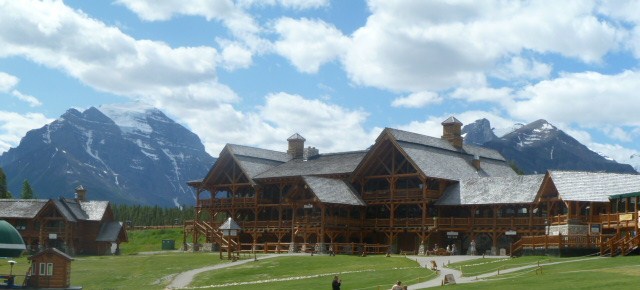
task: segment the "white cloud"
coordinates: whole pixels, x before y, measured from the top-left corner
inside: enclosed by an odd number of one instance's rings
[[[53,121],[42,114],[36,113],[19,114],[14,112],[0,111],[0,153],[7,151],[10,147],[16,147],[23,136],[30,130],[41,127],[44,125]]]
[[[248,68],[252,63],[252,52],[248,49],[244,47],[241,43],[228,41],[224,40],[220,40],[219,42],[222,48],[222,64],[225,68],[229,70],[233,70],[241,68]]]
[[[18,78],[12,75],[2,72],[0,72],[0,93],[5,93],[9,92],[18,84],[19,80]]]
[[[603,124],[610,124],[632,126],[640,126],[640,116],[637,111],[640,106],[640,99],[638,95],[640,88],[640,73],[636,71],[625,71],[615,75],[606,75],[595,72],[588,72],[565,74],[556,79],[543,81],[526,87],[521,91],[517,92],[519,99],[505,108],[514,118],[529,120],[543,118],[553,122],[574,123],[584,127],[597,127]]]
[[[237,97],[229,88],[216,82],[216,61],[219,56],[213,47],[184,47],[172,48],[162,42],[146,40],[136,40],[114,27],[109,27],[104,24],[66,6],[60,1],[50,2],[28,1],[10,1],[5,3],[0,11],[0,40],[3,44],[0,48],[0,57],[20,56],[45,66],[63,71],[84,83],[98,90],[135,98],[175,99],[197,105],[236,101]]]
[[[41,106],[42,104],[38,99],[30,95],[26,95],[17,90],[13,90],[11,93],[12,95],[16,97],[20,100],[28,103],[30,107],[32,107]]]
[[[315,9],[330,6],[329,0],[236,0],[239,6],[249,8],[252,6],[270,6],[279,5],[286,8],[289,8],[298,10]]]
[[[123,5],[135,13],[142,19],[148,21],[167,21],[178,15],[195,16],[200,16],[209,21],[214,20],[221,21],[234,37],[242,41],[245,46],[249,48],[253,52],[262,52],[268,49],[268,42],[258,36],[262,29],[252,16],[245,11],[241,7],[230,0],[209,1],[205,0],[184,1],[180,0],[166,0],[162,1],[146,0],[118,0],[116,3]]]
[[[280,36],[280,40],[276,41],[274,45],[277,53],[290,60],[295,67],[302,72],[311,73],[316,73],[321,65],[336,59],[343,55],[349,44],[349,38],[345,36],[334,26],[320,20],[301,19],[297,20],[289,18],[282,18],[276,21],[274,29]]]
[[[277,93],[266,96],[264,105],[258,107],[252,112],[241,112],[228,103],[204,108],[175,104],[162,104],[169,115],[178,116],[180,121],[184,123],[194,132],[199,135],[205,145],[207,152],[215,156],[219,153],[226,143],[240,144],[282,151],[286,151],[286,138],[297,132],[304,136],[307,140],[306,146],[315,146],[322,152],[334,152],[364,149],[371,145],[379,133],[376,129],[370,131],[364,130],[364,124],[369,114],[361,110],[354,110],[343,107],[319,99],[307,99],[301,96],[284,93]]]
[[[513,98],[512,94],[513,90],[509,88],[498,88],[481,87],[477,88],[459,88],[451,93],[451,97],[458,99],[463,99],[469,101],[475,102],[480,101],[500,103],[507,103]]]
[[[484,86],[486,82],[486,72],[496,67],[499,62],[507,57],[519,56],[524,50],[542,54],[555,54],[576,59],[588,63],[598,63],[606,53],[619,48],[627,33],[624,29],[597,17],[594,3],[581,1],[532,1],[528,2],[482,1],[453,2],[449,1],[398,1],[370,0],[369,4],[372,14],[365,25],[353,33],[353,45],[346,54],[345,65],[348,74],[355,83],[379,88],[403,91],[441,90],[459,86]],[[548,68],[538,63],[524,63],[525,67],[533,67],[535,77],[544,76]],[[511,68],[517,69],[517,62]]]
[[[522,58],[522,57],[517,56],[511,58],[508,62],[500,65],[492,75],[501,79],[507,80],[530,79],[543,79],[548,78],[552,70],[552,66],[548,64],[542,63],[535,60]]]
[[[432,92],[427,92],[423,92],[413,93],[405,97],[397,98],[390,104],[394,107],[421,108],[431,104],[436,104],[441,103],[443,99],[436,93]]]

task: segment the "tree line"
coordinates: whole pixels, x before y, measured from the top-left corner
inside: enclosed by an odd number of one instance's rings
[[[128,226],[153,226],[176,225],[182,225],[185,220],[192,220],[195,216],[195,207],[169,208],[165,208],[157,206],[131,205],[119,204],[121,205],[114,205],[113,209],[116,220],[124,222]]]
[[[6,175],[0,166],[0,199],[13,199],[12,193],[8,190],[7,181]],[[36,199],[37,197],[30,184],[28,180],[24,180],[22,190],[20,197],[22,199]]]

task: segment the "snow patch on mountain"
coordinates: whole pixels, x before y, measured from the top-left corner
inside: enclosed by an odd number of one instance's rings
[[[131,134],[135,133],[149,136],[153,131],[152,127],[148,124],[147,120],[148,112],[155,109],[153,107],[143,104],[135,103],[133,104],[117,104],[103,105],[98,108],[100,111],[116,123],[125,134]]]

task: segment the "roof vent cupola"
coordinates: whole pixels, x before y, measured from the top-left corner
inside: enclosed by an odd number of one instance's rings
[[[304,142],[307,140],[297,133],[296,133],[287,139],[288,143],[288,148],[287,152],[292,158],[297,159],[302,158],[304,153]]]
[[[75,188],[76,199],[79,201],[85,201],[86,197],[86,189],[81,185],[79,185],[79,186]]]
[[[461,130],[463,123],[454,117],[452,116],[447,119],[441,123],[443,127],[443,134],[441,138],[450,142],[454,147],[459,149],[462,148],[463,143],[463,139],[461,135]]]

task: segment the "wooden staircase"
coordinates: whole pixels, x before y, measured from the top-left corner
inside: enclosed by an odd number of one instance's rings
[[[238,243],[236,240],[227,238],[223,236],[222,232],[216,227],[214,227],[211,223],[202,221],[194,221],[194,230],[198,232],[206,237],[206,242],[210,243],[214,243],[219,244],[222,252],[223,248],[226,251],[230,246],[232,250],[233,249],[237,249]]]
[[[626,256],[633,252],[640,247],[640,235],[632,236],[628,234],[624,236],[619,235],[615,235],[608,240],[601,243],[600,250],[600,256],[608,256],[612,257],[617,255],[621,255]]]

